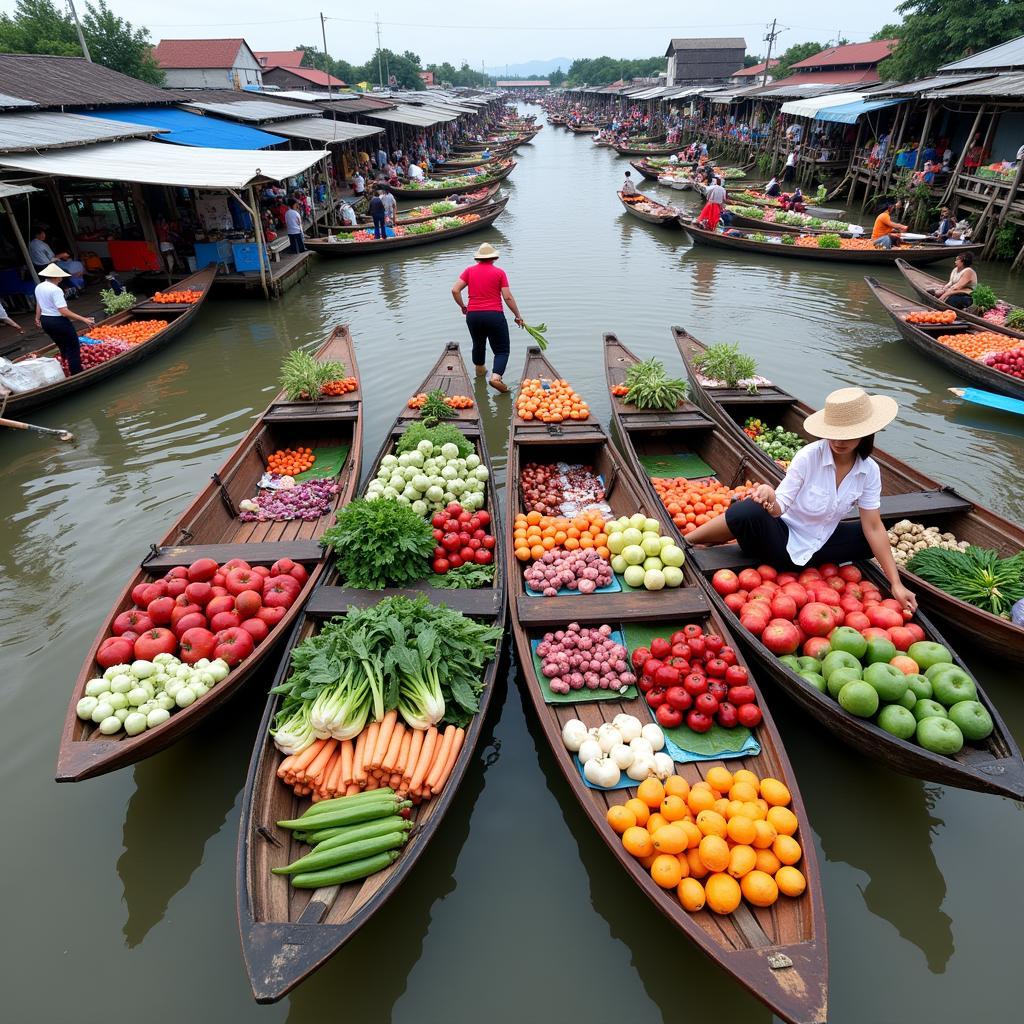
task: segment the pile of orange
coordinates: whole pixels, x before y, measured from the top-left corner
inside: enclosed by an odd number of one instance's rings
[[[610,389],[611,394],[616,397],[622,397],[629,393],[629,389],[626,385],[613,385]]]
[[[674,890],[681,905],[691,913],[706,907],[721,915],[733,913],[744,899],[755,907],[770,907],[782,895],[797,897],[806,889],[806,879],[798,867],[803,851],[795,835],[800,823],[790,807],[791,794],[783,782],[742,769],[733,773],[721,765],[709,768],[704,779],[692,785],[684,778],[673,774],[663,783],[652,777],[639,784],[636,797],[609,808],[606,818],[611,828],[620,835],[624,848],[649,871],[654,882],[664,890]]]
[[[671,478],[653,477],[652,483],[674,523],[684,535],[692,532],[699,526],[724,513],[733,501],[746,497],[754,485],[749,479],[741,486],[729,488],[713,477],[700,480],[689,480],[683,477]]]
[[[327,397],[337,397],[358,390],[358,380],[354,377],[347,377],[340,379],[330,381],[321,386],[320,395]]]
[[[604,530],[605,519],[599,511],[588,510],[573,518],[544,516],[534,511],[516,515],[513,534],[513,546],[516,558],[524,562],[541,558],[546,551],[559,547],[566,550],[593,549],[603,558],[608,559],[610,555]]]
[[[871,239],[862,238],[840,238],[840,248],[846,250],[862,250],[871,251],[876,249]],[[801,235],[796,238],[795,243],[799,247],[820,248],[818,241],[819,235]],[[903,245],[894,245],[893,248],[903,248],[908,247]]]
[[[474,405],[474,401],[471,397],[463,395],[454,395],[445,399],[445,403],[453,409],[471,409]],[[412,409],[418,409],[423,407],[427,399],[427,395],[421,392],[413,396],[407,403],[408,407]]]
[[[549,381],[546,389],[541,379],[524,379],[516,399],[516,413],[524,420],[539,420],[543,422],[561,422],[565,420],[585,420],[589,418],[589,407],[564,379]]]
[[[152,301],[158,303],[167,303],[192,304],[198,301],[202,298],[203,292],[198,290],[181,290],[179,291],[156,292],[152,297]]]
[[[131,345],[137,345],[145,342],[168,326],[170,322],[163,320],[141,320],[115,325],[93,327],[88,330],[88,337],[101,341],[119,341]]]
[[[985,331],[938,336],[938,342],[973,359],[979,359],[989,354],[1020,346],[1008,346],[1009,339],[1006,335]]]
[[[905,315],[904,321],[913,324],[951,324],[955,322],[957,315],[954,311],[950,310],[942,311],[921,310],[911,312]]]
[[[316,457],[309,448],[291,448],[274,451],[267,460],[267,470],[281,475],[294,476],[309,469],[313,466]]]

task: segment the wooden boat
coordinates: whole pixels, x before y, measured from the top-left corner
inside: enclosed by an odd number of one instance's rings
[[[693,621],[731,641],[723,615],[711,613],[708,601],[690,569],[682,587],[671,590],[532,598],[525,593],[521,566],[509,550],[508,570],[512,626],[520,667],[520,677],[538,717],[543,734],[571,791],[629,878],[676,927],[786,1022],[818,1022],[826,1020],[828,963],[824,908],[808,818],[785,749],[763,698],[764,719],[757,736],[762,748],[757,756],[720,762],[735,771],[739,766],[784,780],[790,789],[805,841],[807,891],[797,899],[782,898],[768,910],[742,904],[732,915],[722,916],[703,910],[695,914],[684,911],[673,892],[660,889],[624,847],[605,819],[608,808],[635,795],[635,789],[606,791],[588,788],[560,736],[563,723],[576,716],[592,727],[623,712],[649,721],[650,712],[641,696],[584,703],[546,703],[532,658],[531,641],[574,620],[594,625],[654,622],[676,628]],[[616,515],[641,512],[664,521],[660,503],[644,492],[626,463],[598,424],[588,421],[550,425],[513,417],[509,448],[506,522],[523,508],[519,483],[521,467],[528,462],[582,461],[595,466],[608,484],[606,500]],[[557,372],[535,347],[530,348],[523,377],[557,379]],[[676,771],[694,784],[717,762],[677,764]]]
[[[856,233],[848,231],[834,231],[828,228],[812,226],[799,226],[766,221],[736,213],[730,205],[728,210],[732,215],[732,223],[733,227],[784,233],[798,235],[808,235],[837,234],[841,237],[867,237],[863,231]]]
[[[897,259],[895,265],[914,292],[923,303],[932,308],[956,313],[958,319],[996,333],[1005,333],[1011,338],[1024,340],[1024,331],[1018,330],[986,320],[981,314],[973,312],[969,309],[962,310],[938,299],[929,289],[941,290],[947,285],[945,281],[916,269],[901,259]],[[1011,312],[1023,308],[1005,300],[1001,300],[1009,306]],[[955,256],[958,247],[951,247]]]
[[[423,207],[409,209],[396,217],[396,224],[402,226],[429,221],[441,216],[455,215],[468,212],[476,212],[482,207],[494,202],[501,187],[501,183],[496,183],[481,190],[480,196],[458,205],[457,209],[450,211],[446,214],[437,214],[430,212],[416,212]],[[372,231],[372,218],[361,218],[356,229],[369,227]],[[334,232],[352,230],[351,228],[337,227]]]
[[[937,526],[973,544],[997,550],[1002,557],[1009,557],[1024,548],[1024,529],[991,510],[964,497],[876,446],[872,456],[880,470],[882,489],[881,517],[890,524],[905,518]],[[673,335],[685,365],[696,405],[733,438],[743,451],[744,465],[756,471],[758,480],[777,485],[785,471],[743,432],[743,423],[753,415],[771,427],[780,426],[809,440],[814,440],[803,428],[804,420],[816,410],[774,384],[760,385],[754,395],[742,388],[731,389],[706,386],[693,362],[705,347],[683,328],[673,327]],[[1024,633],[1018,626],[951,596],[915,574],[901,568],[901,576],[926,610],[960,633],[971,636],[972,642],[990,653],[1024,663]]]
[[[417,826],[399,859],[389,868],[356,883],[309,892],[292,888],[285,877],[271,874],[271,868],[289,863],[307,850],[274,822],[302,814],[309,804],[277,779],[276,772],[282,758],[268,733],[278,706],[276,696],[268,701],[250,763],[242,802],[236,872],[236,899],[244,957],[255,999],[263,1004],[280,999],[332,956],[392,897],[436,834],[474,756],[490,703],[499,664],[498,652],[486,670],[479,712],[474,716],[451,776],[439,795],[415,809]],[[440,590],[423,582],[406,591],[361,591],[344,587],[335,574],[328,574],[313,594],[288,648],[315,632],[322,621],[352,608],[375,604],[384,597],[396,594],[421,595],[498,626],[504,625],[506,613],[503,549],[504,539],[493,489],[489,489],[487,503],[496,540],[494,585],[476,590]],[[472,394],[471,384],[457,345],[450,342],[418,390],[426,392],[440,387],[447,395]],[[460,410],[457,425],[475,444],[482,463],[491,468],[479,409]],[[418,412],[404,407],[385,439],[370,476]],[[285,654],[273,685],[287,678],[290,658]]]
[[[696,244],[751,253],[832,262],[851,262],[865,264],[893,264],[898,257],[916,264],[931,263],[950,258],[954,255],[947,246],[909,245],[891,249],[874,248],[858,249],[827,249],[782,243],[782,239],[792,235],[771,231],[760,231],[768,240],[760,241],[752,237],[750,232],[725,233],[708,231],[696,226],[693,220],[680,219],[684,228]],[[973,251],[980,251],[981,245],[961,247]]]
[[[600,126],[596,124],[581,124],[577,125],[567,124],[564,126],[567,127],[569,131],[575,134],[593,134],[600,130]]]
[[[1024,381],[946,346],[936,339],[941,336],[982,333],[983,331],[1006,335],[1006,350],[1021,345],[1020,335],[1010,333],[996,325],[986,324],[985,328],[959,320],[951,324],[909,324],[905,318],[908,313],[923,310],[922,301],[910,299],[877,282],[874,278],[866,277],[866,281],[873,294],[893,320],[900,335],[922,354],[962,377],[989,389],[1017,398],[1024,398]]]
[[[440,199],[477,190],[483,186],[499,182],[508,177],[516,165],[515,161],[508,160],[505,166],[497,165],[494,169],[489,171],[484,181],[476,180],[460,185],[444,185],[445,179],[427,179],[435,181],[436,187],[411,189],[404,185],[393,186],[389,185],[384,186],[399,199],[407,199],[415,201]],[[457,174],[456,179],[463,176]]]
[[[325,238],[306,238],[305,243],[309,250],[322,256],[333,257],[345,257],[386,250],[394,250],[429,244],[470,233],[490,226],[504,210],[509,200],[505,197],[469,212],[478,218],[460,226],[416,234],[406,234],[378,240],[372,239],[366,241],[346,242],[338,240],[338,236],[329,236]],[[462,211],[454,211],[444,216],[458,217]]]
[[[89,651],[73,689],[61,736],[56,773],[57,782],[79,781],[130,765],[168,747],[224,704],[256,671],[271,651],[289,634],[307,597],[320,577],[326,556],[317,539],[334,520],[334,510],[350,499],[359,481],[362,439],[362,388],[338,398],[324,398],[317,402],[287,400],[283,392],[276,397],[201,492],[159,542],[142,555],[140,568],[135,572],[110,611]],[[137,584],[158,579],[174,566],[186,566],[200,557],[212,557],[220,563],[240,557],[252,565],[270,565],[285,556],[306,566],[310,576],[300,595],[253,653],[194,704],[174,712],[165,724],[128,738],[123,731],[112,737],[102,736],[95,725],[78,719],[75,708],[88,680],[102,673],[94,659],[101,642],[112,633],[112,623],[120,613],[133,607],[130,593]],[[270,451],[298,445],[315,449],[348,444],[349,452],[336,478],[339,490],[329,511],[315,521],[240,522],[237,503],[255,494]],[[357,376],[354,346],[348,326],[336,327],[316,354],[319,359],[343,361],[349,374]]]
[[[628,143],[624,145],[613,144],[613,147],[620,156],[638,157],[665,156],[680,152],[685,149],[685,145],[677,143],[671,145],[654,143],[636,145]]]
[[[1024,791],[1024,762],[1010,732],[979,684],[978,698],[992,715],[996,731],[980,745],[967,744],[954,758],[936,754],[889,734],[868,720],[847,714],[831,696],[819,692],[770,653],[760,640],[736,624],[735,635],[751,657],[773,678],[783,691],[843,741],[902,773],[956,787],[1020,798]],[[624,450],[646,455],[691,452],[701,457],[714,469],[717,479],[732,486],[748,478],[773,483],[778,479],[754,471],[746,453],[738,451],[738,443],[718,428],[715,442],[709,441],[707,426],[694,420],[688,409],[676,414],[635,410],[613,402],[613,415]],[[700,570],[706,594],[730,627],[736,619],[710,584],[710,576],[719,569],[754,566],[756,562],[746,558],[735,544],[712,548],[687,547],[688,562]],[[606,336],[605,356],[606,374],[610,384],[622,382],[628,363],[637,358],[612,336]],[[936,628],[920,611],[916,617],[929,638],[949,646]],[[647,472],[641,481],[652,503],[661,506]],[[860,569],[884,588],[884,577],[865,562]],[[965,667],[951,647],[956,663]],[[642,470],[637,456],[631,463]]]
[[[216,274],[216,267],[208,267],[174,284],[174,291],[190,290],[202,293],[196,303],[157,303],[148,298],[141,301],[129,309],[98,321],[96,325],[81,332],[87,333],[98,328],[118,326],[141,320],[161,319],[169,321],[168,325],[144,342],[133,346],[124,353],[74,375],[29,391],[7,394],[0,385],[0,405],[9,414],[15,414],[57,400],[125,370],[158,351],[188,328],[197,315],[207,296]],[[57,358],[60,352],[54,344],[49,343],[20,358],[49,357]]]
[[[660,203],[641,193],[626,195],[620,191],[616,193],[625,210],[634,216],[645,221],[667,227],[679,227],[678,211],[673,208]]]

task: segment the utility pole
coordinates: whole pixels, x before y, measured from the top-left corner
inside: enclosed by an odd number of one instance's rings
[[[379,13],[375,13],[376,23],[377,47],[379,83],[381,89],[383,89],[384,84],[381,54],[381,25],[379,17]]]
[[[90,54],[73,0],[68,0],[70,10],[75,22],[79,42],[85,59],[91,63],[92,61]]]
[[[763,88],[767,83],[767,77],[769,72],[772,49],[775,40],[782,30],[776,28],[777,20],[773,18],[773,21],[764,39],[768,44],[767,53],[761,84]]]
[[[325,25],[325,18],[322,12],[320,12],[320,17],[322,33],[323,49],[326,67],[324,72],[327,76],[327,87],[329,98],[331,97],[331,74],[329,69],[330,65],[330,59],[328,55],[327,49]]]

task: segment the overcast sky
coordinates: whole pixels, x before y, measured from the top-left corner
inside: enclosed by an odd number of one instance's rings
[[[383,45],[395,51],[414,50],[425,63],[466,60],[474,67],[561,57],[640,57],[663,53],[671,36],[736,35],[746,39],[748,52],[764,54],[766,25],[774,16],[785,30],[779,37],[774,52],[800,41],[814,40],[825,43],[840,36],[862,42],[885,23],[899,20],[892,12],[897,0],[861,0],[852,6],[812,4],[804,0],[784,0],[773,4],[755,0],[705,5],[702,12],[682,14],[680,0],[649,0],[641,5],[608,0],[520,0],[504,5],[445,4],[432,0],[390,0],[379,7]],[[319,3],[293,0],[285,4],[263,0],[217,6],[206,0],[178,0],[170,6],[163,0],[108,0],[109,6],[120,15],[149,28],[153,39],[243,35],[254,49],[289,49],[300,43],[320,43]],[[326,4],[328,49],[334,56],[362,63],[375,49],[374,5]],[[13,11],[15,0],[0,0],[0,10]]]

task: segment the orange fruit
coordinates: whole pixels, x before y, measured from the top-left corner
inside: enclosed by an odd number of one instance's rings
[[[689,810],[685,801],[681,796],[675,795],[666,795],[661,805],[660,812],[662,817],[671,822],[680,820],[689,815]]]
[[[696,824],[699,829],[705,836],[712,835],[725,838],[727,831],[727,824],[725,818],[720,814],[713,810],[700,811],[696,818]]]
[[[661,783],[658,779],[652,777],[644,780],[640,784],[637,791],[637,797],[653,810],[657,810],[660,806],[665,797],[665,790]]]
[[[687,849],[694,849],[698,846],[703,834],[697,826],[692,820],[687,819],[676,823],[684,832],[687,837]]]
[[[657,852],[653,852],[649,855],[644,857],[637,858],[638,862],[644,869],[649,870],[659,855]]]
[[[647,824],[650,814],[650,808],[642,801],[634,797],[626,801],[623,806],[633,814],[635,819],[635,824],[643,827]]]
[[[767,820],[776,830],[780,835],[791,836],[795,833],[798,827],[798,819],[792,811],[784,807],[776,806],[769,809],[767,816]]]
[[[798,863],[802,855],[802,850],[799,843],[789,835],[779,835],[771,848],[783,865],[791,866]]]
[[[778,833],[775,827],[767,821],[755,820],[754,824],[755,828],[755,837],[751,844],[757,849],[767,849],[771,847],[777,837]]]
[[[754,820],[765,820],[768,808],[763,801],[746,801],[741,804],[741,814]]]
[[[739,883],[730,875],[722,873],[714,873],[707,879],[704,887],[707,906],[717,914],[729,914],[736,910],[740,903],[742,897],[742,893]]]
[[[789,789],[781,782],[773,778],[766,778],[761,781],[760,790],[761,797],[771,806],[788,806],[791,801],[791,795]]]
[[[690,792],[690,783],[684,778],[677,775],[671,775],[664,783],[664,787],[665,791],[668,796],[676,796],[680,798],[685,802]]]
[[[727,819],[730,803],[728,798],[723,797],[716,800],[712,808],[712,810]]]
[[[622,836],[622,841],[626,850],[635,857],[647,857],[653,853],[654,849],[650,834],[646,829],[639,826],[634,826],[627,829]]]
[[[617,805],[609,808],[606,817],[608,822],[611,827],[617,834],[621,835],[628,829],[637,825],[637,821],[633,811],[622,805]]]
[[[728,769],[723,766],[714,766],[707,771],[706,780],[711,786],[721,792],[727,793],[735,782],[732,774]]]
[[[763,871],[753,870],[743,876],[740,883],[742,894],[747,901],[755,906],[762,907],[767,907],[776,902],[779,894],[779,888],[774,878]]]
[[[672,889],[677,887],[684,876],[684,869],[675,855],[663,854],[655,858],[650,868],[650,873],[652,878],[658,886],[667,889]]]
[[[741,878],[756,867],[756,852],[749,845],[737,845],[731,848],[727,872],[734,877]]]
[[[687,804],[691,812],[696,815],[702,811],[711,809],[714,806],[715,798],[710,788],[703,788],[699,786],[692,786],[687,799]]]
[[[687,849],[688,839],[686,832],[679,825],[667,824],[651,834],[653,846],[659,853],[675,855],[683,852]]]
[[[725,871],[729,863],[730,851],[727,843],[722,837],[715,835],[705,835],[701,840],[698,846],[697,851],[701,861],[710,871],[719,872]],[[784,858],[780,856],[780,860],[786,862]]]
[[[689,868],[690,876],[696,879],[704,878],[709,872],[707,867],[705,866],[700,858],[698,849],[688,849],[686,853],[686,858]]]
[[[704,907],[706,898],[704,888],[699,881],[692,877],[684,877],[679,883],[677,889],[677,895],[680,903],[687,912],[697,912]]]
[[[728,820],[735,816],[744,814],[744,809],[745,805],[740,801],[732,801],[726,800],[727,806],[724,816]]]
[[[655,812],[651,814],[645,827],[651,834],[670,823],[659,813]]]
[[[765,872],[774,876],[782,866],[781,862],[770,849],[757,849],[756,854],[755,869]]]
[[[733,773],[734,783],[743,782],[749,783],[756,788],[758,787],[760,780],[756,774],[746,769],[740,769]]]
[[[786,865],[780,868],[775,875],[775,880],[780,891],[787,896],[795,897],[801,895],[806,887],[806,881],[804,876],[796,867]]]
[[[735,782],[729,791],[729,800],[754,801],[758,798],[758,791],[756,787],[747,781]]]
[[[729,839],[738,844],[751,845],[758,834],[753,820],[740,814],[730,819],[727,826],[727,834]]]

